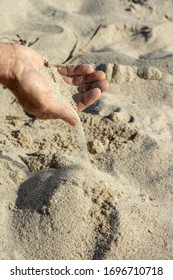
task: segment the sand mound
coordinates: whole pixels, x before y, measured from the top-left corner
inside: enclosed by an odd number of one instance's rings
[[[38,173],[33,177],[22,184],[19,190],[17,199],[13,213],[12,232],[14,233],[15,239],[19,245],[18,249],[26,259],[95,259],[104,257],[105,253],[109,250],[111,243],[115,237],[118,221],[117,212],[112,200],[111,190],[101,178],[96,180],[96,174],[85,166],[72,165],[67,168]]]

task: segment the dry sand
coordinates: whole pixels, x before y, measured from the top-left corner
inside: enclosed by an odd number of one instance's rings
[[[50,61],[60,64],[67,58],[77,39],[79,49],[89,39],[98,25],[102,23],[102,28],[91,42],[86,52],[73,63],[87,63],[94,64],[96,68],[104,70],[110,83],[110,91],[102,95],[101,99],[80,115],[81,122],[75,129],[60,120],[34,121],[26,116],[12,94],[6,89],[0,88],[1,99],[0,110],[0,234],[0,259],[173,259],[173,109],[173,18],[172,1],[151,1],[131,1],[126,0],[86,1],[35,0],[11,1],[1,0],[0,26],[1,24],[0,40],[6,42],[17,40],[16,33],[29,42],[40,39],[31,47]],[[48,80],[55,98],[75,107],[72,96],[77,90],[66,85],[56,73],[54,68],[41,70]],[[19,120],[5,120],[8,115],[21,116]]]

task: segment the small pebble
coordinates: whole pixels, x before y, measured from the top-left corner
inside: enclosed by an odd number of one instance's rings
[[[98,140],[93,140],[95,141],[89,141],[88,144],[88,149],[91,154],[98,154],[103,152],[104,151],[104,147],[102,143]]]

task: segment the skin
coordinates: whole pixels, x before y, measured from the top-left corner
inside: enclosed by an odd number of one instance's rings
[[[16,97],[23,108],[27,113],[31,114],[40,119],[61,119],[74,126],[78,124],[79,120],[78,113],[80,112],[100,98],[102,92],[107,91],[109,86],[108,82],[105,78],[104,72],[100,71],[95,71],[91,66],[87,65],[64,66],[57,70],[59,73],[64,76],[64,81],[69,84],[77,86],[78,92],[76,100],[77,112],[73,109],[69,107],[65,107],[61,104],[54,101],[51,94],[51,90],[46,80],[41,75],[39,71],[44,67],[44,62],[40,55],[31,49],[30,48],[13,43],[0,43],[0,83],[4,84]]]

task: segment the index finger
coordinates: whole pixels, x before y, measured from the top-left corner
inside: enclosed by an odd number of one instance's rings
[[[58,70],[58,71],[61,75],[68,76],[75,76],[86,75],[92,73],[94,70],[92,66],[90,65],[86,65],[83,64],[79,65],[67,65],[61,66]]]

